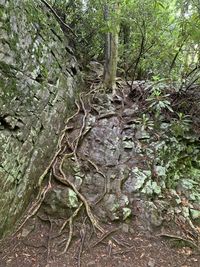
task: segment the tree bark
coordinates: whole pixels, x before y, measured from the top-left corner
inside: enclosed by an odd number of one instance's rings
[[[105,42],[105,55],[104,76],[104,87],[109,90],[115,90],[116,84],[117,63],[118,61],[118,41],[119,29],[119,25],[118,18],[119,20],[120,7],[118,3],[117,3],[113,5],[114,20],[111,20],[110,9],[107,3],[104,7],[104,19],[107,23],[110,22],[111,26],[110,32],[106,33]]]

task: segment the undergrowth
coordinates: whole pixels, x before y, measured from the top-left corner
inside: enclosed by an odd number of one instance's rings
[[[184,210],[187,210],[187,214],[182,214],[186,217],[191,217],[191,209],[194,213],[193,219],[200,219],[200,212],[198,208],[200,201],[200,188],[199,184],[200,180],[200,137],[192,130],[192,117],[182,112],[176,112],[173,108],[170,102],[170,94],[163,93],[162,88],[157,87],[152,89],[150,97],[146,99],[148,106],[147,110],[138,121],[142,130],[148,131],[150,134],[150,139],[142,140],[145,144],[143,154],[146,154],[149,162],[149,166],[151,170],[151,174],[148,178],[148,180],[143,186],[141,191],[151,197],[159,198],[163,198],[168,191],[177,196],[176,203],[177,205],[182,204],[182,200],[186,199]],[[148,127],[149,122],[152,127]]]

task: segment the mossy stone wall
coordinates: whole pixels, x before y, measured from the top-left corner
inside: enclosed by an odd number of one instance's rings
[[[59,24],[47,8],[38,0],[23,1],[21,0],[0,0],[0,149],[0,237],[11,231],[30,201],[31,194],[37,186],[39,176],[42,174],[52,159],[57,148],[58,139],[63,128],[65,119],[69,115],[73,102],[79,78],[79,73],[75,57],[71,54],[67,54],[66,41]],[[77,74],[73,75],[74,68],[77,68]]]

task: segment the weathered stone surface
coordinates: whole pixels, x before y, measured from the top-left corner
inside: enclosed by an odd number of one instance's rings
[[[199,221],[200,217],[200,210],[190,209],[190,211],[192,219],[196,220],[197,218]]]
[[[46,196],[42,207],[46,214],[51,215],[49,216],[54,216],[57,218],[67,218],[71,215],[72,211],[70,210],[78,207],[78,199],[74,191],[67,187],[58,187],[49,191]]]
[[[13,0],[9,1],[0,1],[0,148],[0,237],[10,230],[19,218],[23,211],[26,207],[33,189],[37,186],[38,179],[49,164],[57,148],[57,144],[60,133],[63,128],[65,119],[69,112],[74,96],[77,82],[79,75],[72,71],[76,66],[76,60],[72,55],[67,54],[65,47],[67,44],[59,25],[53,16],[40,1],[28,1]]]

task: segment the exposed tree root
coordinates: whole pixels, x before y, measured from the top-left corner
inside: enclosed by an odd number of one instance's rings
[[[131,247],[125,250],[120,250],[112,253],[112,255],[120,255],[118,254],[122,255],[128,253],[132,250],[135,249],[135,246],[131,246]]]
[[[86,230],[84,227],[82,230],[81,228],[80,234],[81,238],[80,236],[81,240],[81,242],[78,255],[78,261],[77,266],[80,267],[81,267],[81,257],[83,250],[84,243],[85,241],[86,234]]]
[[[56,172],[56,171],[55,167],[57,163],[57,158],[55,161],[53,165],[53,173],[56,179],[60,182],[65,185],[70,186],[71,189],[75,192],[78,197],[83,203],[86,209],[87,214],[93,226],[97,229],[102,233],[104,233],[104,229],[100,226],[97,220],[94,216],[91,210],[90,206],[87,201],[85,197],[80,193],[72,182],[68,179],[67,178],[63,170],[62,169],[62,165],[64,160],[67,155],[68,157],[67,153],[62,159],[60,163],[59,164],[59,171],[61,175],[58,175]]]
[[[199,244],[194,243],[191,239],[187,239],[183,237],[169,234],[165,233],[161,234],[159,236],[175,240],[180,241],[181,241],[190,247],[197,249],[199,252],[200,248],[198,245]]]
[[[80,205],[78,207],[69,219],[66,220],[63,224],[60,230],[60,234],[62,232],[67,224],[70,220],[71,218],[73,220],[77,215],[81,208],[83,204],[84,203],[80,203]]]
[[[83,133],[85,128],[86,122],[86,120],[88,113],[85,107],[84,103],[82,99],[81,95],[81,93],[79,97],[81,105],[84,112],[84,114],[81,128],[79,132],[79,134],[77,138],[75,138],[75,140],[73,142],[73,147],[74,145],[73,152],[74,156],[77,162],[77,158],[76,154],[78,146],[82,137],[83,137]]]
[[[50,163],[45,170],[43,174],[39,177],[38,181],[38,185],[41,189],[41,185],[45,176],[46,176],[51,167],[52,167],[53,163],[58,155],[61,153],[62,149],[62,142],[66,134],[66,130],[67,131],[69,127],[68,126],[69,121],[73,119],[76,115],[78,115],[80,111],[80,107],[77,102],[78,101],[75,101],[76,107],[77,105],[77,110],[72,116],[68,118],[65,125],[66,125],[63,130],[62,129],[61,135],[58,141],[58,145],[57,146],[58,148],[55,154]],[[40,198],[40,194],[41,194],[39,191],[37,199],[38,198]]]
[[[73,233],[73,220],[70,216],[69,223],[69,237],[68,238],[64,249],[63,252],[62,252],[57,256],[59,256],[67,252],[68,249],[72,239]]]
[[[65,253],[68,249],[72,239],[73,233],[73,221],[84,204],[87,215],[94,229],[96,229],[103,234],[103,239],[108,235],[100,225],[97,219],[93,214],[90,205],[85,197],[79,192],[74,183],[69,180],[64,172],[62,167],[64,161],[66,157],[74,157],[76,162],[78,162],[77,153],[78,146],[79,146],[81,141],[84,137],[92,128],[86,129],[86,122],[88,114],[88,111],[85,106],[84,102],[82,98],[82,94],[80,94],[79,99],[80,105],[76,100],[75,102],[77,109],[75,113],[70,117],[66,120],[64,129],[62,130],[61,135],[58,141],[57,150],[50,163],[47,167],[44,172],[39,178],[38,182],[39,190],[36,200],[31,207],[26,215],[26,217],[15,232],[14,234],[18,232],[31,217],[35,215],[38,211],[48,191],[51,187],[51,177],[53,172],[54,178],[58,181],[66,186],[68,186],[74,191],[81,202],[78,207],[70,218],[64,222],[60,230],[60,234],[68,223],[69,225],[69,234],[64,250],[61,254]],[[68,130],[72,128],[69,126],[69,122],[72,120],[80,113],[81,109],[83,110],[84,116],[83,114],[82,124],[77,137],[70,144],[68,137]],[[104,179],[105,183],[105,189],[101,197],[94,205],[101,201],[101,200],[105,195],[107,191],[107,179],[104,173],[101,172],[96,164],[89,159],[86,159]],[[52,167],[52,172],[50,173],[48,185],[43,188],[42,184],[45,177]],[[96,87],[95,89],[88,93],[83,96],[85,97],[97,91]],[[82,249],[78,252],[81,258]],[[88,102],[90,106],[90,97]],[[70,151],[70,153],[65,153],[68,152]],[[80,259],[77,261],[80,262]]]
[[[112,230],[107,232],[106,233],[102,235],[102,238],[101,236],[99,240],[98,240],[91,246],[92,248],[96,246],[109,236],[111,234],[117,231],[118,230],[120,229],[118,228],[116,228]]]
[[[97,220],[93,214],[91,210],[91,208],[88,202],[84,196],[78,191],[76,187],[66,176],[62,168],[63,163],[66,157],[69,157],[74,156],[76,161],[78,161],[76,153],[80,142],[83,137],[85,127],[86,123],[86,119],[88,114],[88,112],[86,109],[82,98],[82,94],[80,94],[79,97],[81,105],[81,108],[77,102],[76,103],[77,108],[78,108],[76,113],[71,117],[70,117],[66,123],[66,126],[64,130],[64,136],[65,134],[66,134],[66,130],[68,126],[68,122],[77,115],[82,107],[84,114],[82,122],[82,125],[78,135],[72,143],[71,150],[72,148],[72,153],[62,155],[61,150],[62,143],[61,143],[64,137],[61,138],[59,153],[57,155],[52,166],[54,176],[57,180],[63,184],[68,186],[75,192],[78,197],[83,203],[85,207],[88,216],[94,228],[98,229],[101,233],[104,233],[104,229],[100,226]],[[99,171],[97,166],[94,164],[92,165],[97,167],[94,168],[105,178],[105,175]],[[71,228],[69,229],[72,229],[72,217],[69,221],[70,225],[71,223]],[[67,243],[70,243],[69,238]],[[60,174],[57,173],[57,169],[58,170]],[[67,249],[68,247],[70,245],[67,245]],[[91,93],[89,91],[89,93],[87,95]],[[58,160],[59,157],[59,162]]]
[[[51,161],[41,176],[39,177],[38,182],[39,190],[36,200],[28,211],[25,216],[27,216],[25,218],[13,234],[13,236],[21,229],[30,218],[36,214],[40,207],[46,195],[46,194],[51,187],[51,181],[52,175],[50,172],[49,178],[48,185],[43,188],[42,185],[42,183],[45,177],[51,168],[52,166],[59,154],[62,154],[62,143],[64,138],[66,134],[67,129],[69,128],[68,125],[69,121],[73,119],[76,115],[78,115],[80,111],[80,107],[76,101],[77,111],[70,117],[67,120],[64,128],[61,133],[61,135],[58,141],[58,145],[57,146],[58,148],[56,152]]]
[[[80,203],[80,205],[78,207],[69,219],[66,220],[63,224],[60,230],[60,234],[61,233],[67,224],[68,222],[69,224],[69,235],[64,249],[62,253],[58,254],[61,255],[67,252],[68,249],[70,245],[73,235],[73,221],[74,219],[77,215],[81,208],[83,204],[84,203]]]
[[[112,117],[112,116],[116,116],[117,115],[116,112],[112,112],[104,114],[98,116],[98,120],[99,120]]]

